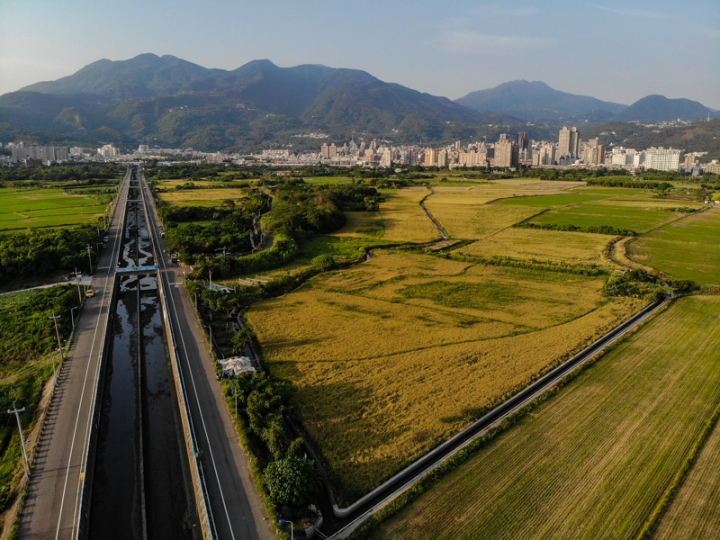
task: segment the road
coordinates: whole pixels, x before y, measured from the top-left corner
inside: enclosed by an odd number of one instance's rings
[[[158,256],[157,261],[168,298],[169,317],[177,343],[180,366],[186,386],[188,403],[196,435],[196,443],[201,453],[209,500],[218,538],[222,540],[270,540],[276,537],[270,528],[268,518],[253,482],[246,457],[242,450],[229,412],[224,402],[220,384],[216,378],[212,359],[206,345],[190,299],[182,283],[183,271],[176,265],[169,262],[169,257],[165,255],[165,243],[160,233],[156,208],[146,182],[141,174],[140,179],[144,197],[148,203],[148,222]]]
[[[59,374],[55,394],[46,412],[46,426],[33,450],[34,464],[20,526],[19,537],[23,539],[70,539],[74,537],[80,497],[80,473],[85,456],[92,418],[92,407],[97,389],[98,373],[115,272],[115,264],[120,246],[129,182],[129,169],[121,185],[115,212],[108,233],[109,241],[100,258],[99,267],[92,279],[92,287],[96,293],[94,298],[87,299],[77,324],[74,342]]]

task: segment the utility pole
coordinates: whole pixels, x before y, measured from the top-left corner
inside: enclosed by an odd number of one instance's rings
[[[92,268],[91,249],[89,242],[86,247],[87,247],[87,250],[89,259],[90,269],[89,273],[92,274]]]
[[[82,296],[80,286],[80,279],[81,278],[77,277],[77,271],[76,273],[76,281],[78,293],[79,301],[80,304],[82,304]]]
[[[235,405],[235,416],[237,419],[238,415],[238,397],[237,393],[238,389],[238,385],[236,380],[234,380],[233,383],[233,389]]]
[[[71,311],[71,314],[73,330],[75,329],[75,323],[74,314],[74,310],[79,309],[80,306],[76,306],[76,307],[71,308],[70,313]]]
[[[26,477],[29,479],[30,476],[27,453],[25,445],[25,441],[20,418],[19,414],[25,411],[25,408],[18,409],[13,400],[13,409],[7,411],[11,416],[13,413],[16,417],[19,433],[22,451],[24,468],[25,469]]]
[[[48,318],[53,320],[55,324],[56,335],[59,349],[60,350],[61,358],[64,362],[63,350],[62,349],[60,336],[57,321],[57,319],[62,318],[58,315],[56,316],[53,309],[53,316]]]

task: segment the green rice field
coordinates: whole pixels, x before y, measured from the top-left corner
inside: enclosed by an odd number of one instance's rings
[[[704,285],[720,285],[720,208],[712,208],[704,212],[691,215],[655,230],[635,240],[628,245],[628,256],[633,260],[655,268],[677,279],[688,279]]]
[[[109,196],[100,196],[80,194],[69,194],[61,189],[8,189],[0,189],[0,231],[8,231],[39,227],[65,227],[89,223],[96,223],[99,218],[103,216],[108,207],[105,200]]]

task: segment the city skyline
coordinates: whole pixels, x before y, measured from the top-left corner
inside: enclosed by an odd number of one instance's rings
[[[308,63],[364,70],[383,80],[452,99],[513,80],[541,80],[557,90],[629,105],[650,94],[694,100],[714,109],[720,109],[720,73],[716,60],[720,51],[720,5],[702,0],[685,3],[644,1],[631,3],[558,2],[548,6],[526,3],[504,6],[498,3],[460,1],[447,11],[431,3],[397,0],[389,6],[370,0],[360,9],[338,3],[316,2],[310,6],[281,1],[237,5],[221,0],[211,0],[201,6],[187,1],[142,3],[132,0],[120,6],[103,0],[88,6],[75,0],[53,3],[46,0],[6,0],[0,10],[0,94],[15,91],[26,85],[67,76],[98,59],[124,60],[141,53],[170,54],[209,68],[234,69],[254,59],[268,58],[282,68]]]

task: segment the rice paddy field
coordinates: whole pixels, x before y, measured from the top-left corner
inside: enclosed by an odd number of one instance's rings
[[[689,215],[657,229],[629,243],[627,253],[630,258],[639,263],[653,267],[677,279],[689,279],[703,285],[720,285],[720,208],[711,208],[706,211]]]
[[[431,192],[425,187],[413,187],[399,190],[380,190],[385,200],[381,205],[379,213],[383,223],[384,231],[382,238],[389,241],[406,242],[427,242],[440,239],[440,235],[418,203]]]
[[[83,194],[68,194],[62,189],[25,189],[5,188],[0,190],[0,231],[12,231],[38,227],[66,227],[88,223],[95,224],[103,216],[107,209],[107,201],[101,195]]]
[[[247,196],[247,189],[241,188],[205,188],[203,189],[195,189],[172,191],[167,191],[158,193],[160,199],[174,206],[186,206],[213,207],[220,206],[223,200],[230,199],[234,200],[241,199]]]
[[[385,227],[383,218],[381,212],[352,211],[345,213],[347,220],[346,225],[341,229],[332,234],[332,236],[338,237],[379,238],[383,238],[385,234]]]
[[[479,241],[463,247],[457,251],[486,258],[499,257],[557,263],[564,262],[573,264],[592,265],[609,267],[614,266],[602,255],[610,239],[604,235],[575,232],[571,233],[547,230],[516,228],[506,228]]]
[[[383,523],[370,537],[399,539],[636,538],[671,485],[696,444],[703,440],[703,428],[720,403],[720,330],[720,296],[696,296],[681,298],[583,372],[564,388],[478,451],[468,461],[438,481],[434,486]],[[720,520],[720,483],[717,476],[720,434],[716,425],[655,531],[657,538],[716,538]]]
[[[604,279],[561,273],[467,264],[438,257],[377,249],[371,260],[350,269],[320,274],[291,294],[253,306],[247,315],[262,345],[264,361],[274,375],[291,382],[297,390],[292,398],[312,439],[320,449],[345,502],[364,493],[460,429],[503,398],[640,309],[645,303],[634,299],[609,299],[600,295]]]
[[[720,425],[716,425],[712,433],[706,442],[690,472],[685,479],[676,496],[660,521],[654,538],[658,540],[691,539],[709,539],[717,537],[717,533],[720,529],[720,484],[717,473],[720,469]]]
[[[529,205],[519,208],[490,209],[489,203],[494,200],[523,195],[529,195],[528,200],[534,200],[535,196],[569,190],[582,184],[574,182],[555,182],[526,179],[503,180],[467,187],[449,187],[437,186],[433,188],[434,192],[425,202],[427,208],[451,237],[461,239],[473,239],[481,237],[528,218],[542,210]],[[542,199],[548,197],[536,197]]]
[[[620,190],[582,188],[564,198],[562,196],[542,198],[501,201],[502,205],[521,205],[532,204],[550,209],[532,218],[528,222],[540,225],[573,225],[579,227],[592,227],[608,226],[620,229],[628,229],[640,233],[644,233],[665,224],[685,217],[685,213],[672,211],[676,208],[699,208],[702,204],[685,199],[657,198],[650,192],[635,190]]]

